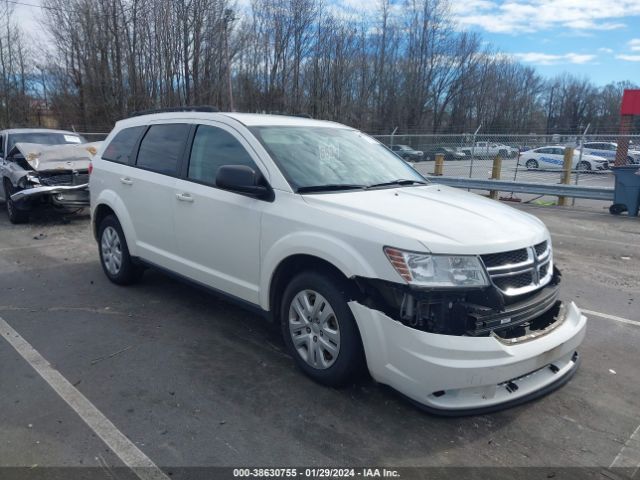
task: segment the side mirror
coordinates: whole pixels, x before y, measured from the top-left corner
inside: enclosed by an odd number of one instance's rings
[[[259,198],[265,198],[270,196],[271,192],[266,186],[260,184],[261,175],[250,167],[243,165],[224,165],[219,167],[216,176],[216,185],[220,188],[250,195]]]

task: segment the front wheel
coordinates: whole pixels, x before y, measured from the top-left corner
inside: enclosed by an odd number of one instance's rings
[[[5,202],[5,206],[9,220],[13,224],[18,224],[27,223],[29,220],[29,212],[26,210],[19,209],[16,204],[10,197],[19,190],[14,188],[8,179],[5,179],[4,182]]]
[[[591,169],[591,165],[590,163],[585,161],[580,161],[577,166],[577,170],[590,171]]]
[[[348,283],[337,275],[308,271],[295,276],[284,291],[281,306],[281,325],[284,342],[299,368],[313,379],[323,384],[336,387],[345,385],[362,372],[365,363],[362,343],[356,323],[348,304]]]

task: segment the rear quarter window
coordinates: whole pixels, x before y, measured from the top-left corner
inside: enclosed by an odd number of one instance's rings
[[[136,127],[126,128],[117,133],[115,137],[111,141],[105,150],[102,156],[102,159],[119,163],[128,164],[132,158],[133,150],[140,136],[146,127],[144,126],[138,126]]]

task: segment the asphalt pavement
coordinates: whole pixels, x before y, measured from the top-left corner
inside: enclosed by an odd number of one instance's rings
[[[102,273],[87,215],[39,215],[29,225],[13,226],[0,212],[0,317],[28,347],[20,352],[8,338],[0,339],[0,468],[0,477],[5,478],[9,466],[14,473],[45,472],[45,478],[53,478],[54,467],[71,467],[75,473],[88,469],[99,478],[129,478],[131,472],[123,468],[122,449],[141,452],[135,459],[148,459],[160,469],[147,478],[195,478],[189,467],[306,466],[485,467],[484,476],[512,475],[505,467],[538,467],[544,470],[519,470],[534,478],[633,477],[640,462],[640,374],[638,368],[640,348],[640,218],[614,217],[598,209],[570,209],[515,205],[545,221],[552,233],[556,261],[563,273],[563,296],[589,312],[588,334],[581,350],[582,364],[576,376],[563,388],[537,401],[489,415],[460,418],[441,418],[419,411],[393,391],[366,378],[344,389],[321,387],[299,372],[285,351],[277,329],[256,316],[213,295],[154,271],[147,271],[141,283],[127,288],[111,284]],[[37,368],[54,375],[48,382]],[[120,433],[124,439],[120,444],[111,440]],[[66,469],[60,478],[70,478]]]

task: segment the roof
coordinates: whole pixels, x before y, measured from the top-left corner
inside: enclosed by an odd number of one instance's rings
[[[72,131],[51,129],[43,128],[14,128],[12,129],[6,129],[1,131],[0,133],[14,134],[25,133],[55,133],[76,135],[80,135],[80,134]]]
[[[351,128],[342,124],[330,121],[318,120],[295,116],[225,112],[201,112],[186,111],[182,112],[171,112],[155,113],[137,116],[121,120],[117,122],[120,126],[145,124],[151,121],[160,120],[218,120],[222,117],[235,120],[249,127],[256,126],[294,126],[317,127]]]

